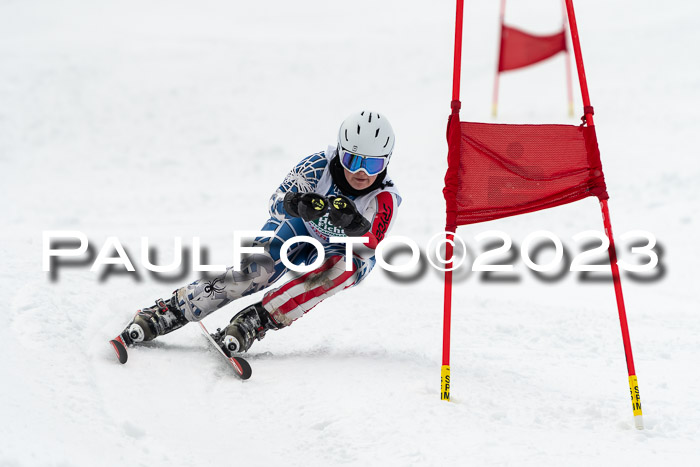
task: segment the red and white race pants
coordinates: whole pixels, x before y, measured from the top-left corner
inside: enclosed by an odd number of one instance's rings
[[[283,326],[287,326],[307,312],[323,300],[346,288],[353,286],[357,279],[357,266],[353,264],[350,271],[346,271],[346,262],[343,255],[327,256],[320,267],[286,283],[280,287],[269,291],[265,294],[262,303],[274,321]]]

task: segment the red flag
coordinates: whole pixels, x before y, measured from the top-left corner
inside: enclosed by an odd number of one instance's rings
[[[515,69],[527,66],[546,59],[561,51],[567,51],[565,34],[564,30],[554,35],[542,36],[533,35],[517,29],[502,24],[500,52],[498,71],[501,72]]]
[[[471,224],[535,211],[565,204],[590,196],[597,196],[601,199],[608,199],[594,126],[550,125],[514,125],[459,122],[457,116],[453,114],[448,130],[449,153],[444,193],[447,204],[447,227],[451,232],[459,225]]]

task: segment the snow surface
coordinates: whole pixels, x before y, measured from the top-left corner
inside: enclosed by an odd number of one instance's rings
[[[640,228],[654,233],[663,248],[661,278],[645,282],[622,276],[646,426],[642,432],[634,429],[614,294],[610,283],[581,282],[573,272],[554,282],[539,281],[516,259],[517,282],[483,282],[476,273],[456,275],[452,337],[452,403],[439,401],[442,318],[442,277],[430,268],[418,281],[401,283],[376,269],[363,285],[324,302],[288,329],[269,335],[250,350],[253,378],[241,384],[192,325],[131,352],[129,364],[119,366],[108,343],[136,310],[198,276],[198,272],[170,280],[148,274],[140,264],[140,236],[149,236],[163,263],[172,258],[172,238],[180,235],[188,248],[199,235],[212,263],[231,264],[233,230],[259,229],[265,221],[268,197],[294,162],[333,143],[340,120],[362,107],[377,109],[389,116],[399,137],[390,172],[405,196],[394,234],[408,235],[424,245],[445,223],[441,190],[446,152],[444,134],[451,93],[454,2],[304,0],[295,2],[154,1],[2,0],[0,4],[0,197],[1,204],[0,281],[5,325],[0,328],[0,466],[319,465],[696,465],[700,462],[699,407],[700,310],[696,293],[698,249],[698,105],[700,70],[691,50],[700,42],[700,4],[589,0],[577,4],[577,14],[616,235]],[[563,55],[528,69],[502,76],[499,122],[577,123],[566,112]],[[490,97],[495,63],[499,1],[466,2],[462,118],[490,122]],[[40,266],[44,230],[81,230],[96,253],[109,236],[119,237],[140,275],[90,273],[90,263],[60,268],[54,281]],[[530,231],[553,230],[574,253],[573,234],[602,227],[597,202],[590,198],[569,206],[459,229],[466,240],[487,229],[503,229],[518,246]],[[510,2],[506,21],[534,32],[548,33],[558,29],[561,11],[557,0]],[[223,325],[239,309],[259,297],[249,297],[205,319],[210,328]]]

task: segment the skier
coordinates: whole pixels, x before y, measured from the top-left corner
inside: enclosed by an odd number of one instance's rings
[[[362,111],[351,115],[341,124],[336,145],[305,158],[292,169],[271,198],[269,204],[270,218],[261,230],[275,232],[269,237],[257,237],[252,246],[264,247],[264,253],[251,254],[241,261],[240,272],[231,267],[222,275],[212,280],[201,279],[176,290],[169,300],[158,299],[155,305],[139,311],[120,336],[127,345],[148,341],[177,329],[192,321],[198,321],[232,301],[268,288],[288,271],[280,258],[280,248],[287,239],[297,236],[312,236],[324,246],[325,258],[321,266],[265,293],[262,300],[236,313],[228,326],[212,336],[227,354],[246,352],[256,339],[260,341],[268,330],[277,330],[288,326],[320,302],[342,290],[360,283],[375,265],[374,250],[393,224],[401,198],[386,171],[394,148],[395,137],[392,127],[384,115],[369,111]],[[308,243],[294,243],[287,253],[289,260],[297,265],[314,263],[318,255],[316,248]],[[354,245],[352,258],[345,258],[345,243],[330,243],[331,236],[367,237],[366,245]],[[352,263],[346,271],[347,262]]]

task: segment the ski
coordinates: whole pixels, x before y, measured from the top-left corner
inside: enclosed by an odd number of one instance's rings
[[[227,356],[218,344],[213,338],[201,321],[199,323],[201,331],[208,340],[217,350],[231,365],[234,369],[236,374],[240,379],[245,380],[249,379],[252,374],[252,369],[247,361],[243,358],[234,356],[230,357]]]
[[[245,380],[249,379],[253,373],[250,365],[245,359],[236,356],[228,357],[217,343],[212,337],[206,328],[203,323],[199,322],[200,329],[206,338],[231,365],[234,369],[235,373],[240,379]],[[113,339],[109,341],[114,350],[118,360],[121,364],[125,364],[128,359],[127,347],[132,344],[128,334],[124,332]]]
[[[121,364],[125,364],[128,358],[128,354],[126,349],[127,345],[121,335],[119,335],[114,339],[110,340],[110,344],[112,345],[114,349],[118,359]]]

